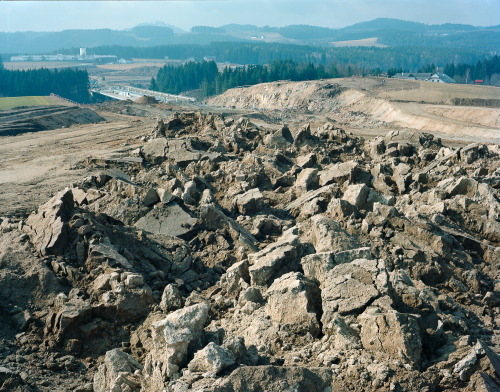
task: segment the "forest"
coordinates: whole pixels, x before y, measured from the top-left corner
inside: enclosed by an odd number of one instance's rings
[[[190,58],[201,60],[208,56],[214,56],[218,63],[228,63],[244,65],[253,64],[263,65],[278,60],[285,60],[289,59],[301,63],[310,63],[317,65],[329,66],[333,63],[338,64],[355,64],[361,68],[370,69],[381,68],[379,69],[402,68],[414,72],[422,67],[432,63],[442,65],[449,63],[459,63],[472,64],[486,57],[485,53],[470,49],[413,47],[323,47],[317,46],[274,43],[238,42],[213,42],[207,45],[188,44],[145,47],[119,46],[99,46],[92,49],[92,53],[99,55],[112,54],[125,58],[174,59],[185,60]],[[77,53],[77,49],[63,51],[67,53]]]
[[[150,89],[175,94],[187,91],[200,89],[200,97],[205,98],[209,96],[220,94],[231,88],[239,86],[252,85],[280,80],[288,80],[297,81],[350,76],[361,71],[353,66],[341,67],[332,66],[328,69],[321,65],[315,65],[311,63],[298,63],[292,60],[276,60],[268,65],[253,65],[237,67],[225,67],[220,73],[214,61],[204,61],[199,63],[191,62],[179,67],[165,66],[159,70],[157,77],[152,79]]]
[[[351,64],[334,64],[328,67],[321,65],[316,65],[311,62],[307,63],[301,63],[291,60],[276,60],[270,64],[264,65],[252,65],[236,67],[224,67],[220,73],[215,61],[189,62],[181,66],[164,66],[159,70],[156,78],[152,78],[150,87],[152,90],[176,94],[199,89],[199,97],[204,98],[214,95],[220,94],[231,88],[281,80],[288,80],[297,81],[330,78],[347,77],[355,75],[377,75],[382,73],[381,68],[369,69]],[[456,79],[460,83],[470,83],[477,79],[484,80],[484,84],[498,85],[500,81],[500,56],[494,56],[490,59],[483,59],[472,65],[462,63],[456,64],[450,63],[444,66],[444,73]],[[433,64],[429,64],[417,70],[421,72],[436,72],[437,67]],[[389,76],[399,73],[408,71],[402,68],[390,68],[387,72]]]
[[[50,70],[44,68],[18,71],[6,70],[0,65],[0,96],[45,96],[51,93],[55,93],[64,97],[81,103],[90,101],[89,86],[89,80],[87,71],[74,69]]]

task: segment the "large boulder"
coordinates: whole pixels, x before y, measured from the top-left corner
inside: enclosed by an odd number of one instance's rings
[[[331,329],[330,324],[338,314],[343,316],[360,314],[378,298],[383,295],[387,296],[389,289],[389,278],[384,262],[375,260],[359,259],[345,264],[341,264],[328,271],[320,282],[323,314],[321,319],[324,331]]]
[[[235,203],[239,213],[243,215],[247,215],[261,211],[263,206],[264,199],[263,195],[258,188],[255,188],[235,197]]]
[[[208,372],[216,374],[235,363],[235,357],[232,351],[228,349],[219,346],[212,342],[207,345],[207,346],[195,353],[193,360],[188,364],[188,369],[193,372],[200,372],[204,373]]]
[[[354,161],[347,161],[349,162],[339,163],[334,165],[330,168],[324,170],[319,173],[319,182],[320,186],[324,186],[332,183],[336,183],[341,184],[348,180],[351,184],[362,183],[369,183],[371,175],[365,171],[361,168],[358,162]]]
[[[99,367],[97,372],[94,376],[93,383],[94,392],[128,392],[139,391],[141,386],[139,376],[135,375],[136,371],[142,371],[143,368],[141,364],[128,354],[118,349],[114,349],[107,352],[104,358],[104,362]]]
[[[152,348],[145,361],[145,372],[147,379],[147,384],[151,388],[158,388],[158,390],[162,390],[165,381],[179,371],[180,367],[184,365],[187,357],[189,344],[200,336],[208,317],[209,306],[205,302],[180,309],[170,314],[164,319],[152,325]]]
[[[418,368],[421,364],[422,344],[418,322],[419,315],[405,314],[394,311],[390,312],[384,312],[375,307],[369,307],[363,314],[358,317],[359,324],[361,325],[361,332],[360,336],[363,346],[366,350],[383,352],[393,357],[404,361],[413,365]]]
[[[308,279],[300,273],[296,272],[291,272],[275,280],[266,293],[268,300],[266,307],[266,311],[271,320],[282,328],[292,333],[302,335],[309,332],[313,337],[319,336],[321,329],[318,318],[321,311],[321,294],[318,286],[312,281]]]
[[[68,222],[70,218],[74,203],[72,191],[68,188],[57,194],[46,203],[39,208],[37,213],[31,214],[26,221],[24,229],[30,238],[37,251],[42,255],[53,254],[58,255],[62,255],[67,244],[69,229]]]
[[[282,235],[278,241],[269,245],[261,251],[251,254],[248,257],[250,263],[249,272],[252,285],[267,285],[271,284],[273,280],[288,272],[297,271],[299,267],[300,247],[300,241],[298,236],[294,232],[295,229],[290,229]]]
[[[338,222],[324,215],[315,215],[311,220],[313,243],[317,253],[336,251],[341,251],[358,248],[362,245],[357,237],[348,233],[342,228]]]
[[[155,234],[159,234],[169,236],[181,236],[191,231],[193,226],[197,221],[197,219],[193,217],[181,207],[176,202],[163,207],[153,209],[147,214],[139,219],[135,224],[136,227]]]
[[[215,386],[214,392],[222,392],[245,391],[251,392],[266,391],[285,391],[308,392],[323,392],[328,391],[332,383],[333,374],[331,369],[321,368],[291,367],[271,366],[247,366],[238,368],[219,384]]]

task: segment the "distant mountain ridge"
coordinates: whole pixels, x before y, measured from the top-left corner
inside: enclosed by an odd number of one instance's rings
[[[89,30],[67,30],[59,32],[30,32],[0,33],[0,53],[18,54],[48,53],[66,49],[82,47],[113,46],[111,45],[146,47],[177,44],[207,44],[212,42],[233,41],[252,41],[330,46],[336,41],[349,41],[376,38],[378,43],[388,46],[442,47],[468,49],[496,53],[500,52],[500,26],[481,27],[468,25],[447,23],[436,25],[428,25],[423,23],[386,18],[380,18],[369,21],[358,23],[339,29],[306,25],[292,25],[281,27],[229,24],[218,27],[202,26],[194,26],[189,33],[177,27],[162,22],[146,23],[124,30],[99,29]]]

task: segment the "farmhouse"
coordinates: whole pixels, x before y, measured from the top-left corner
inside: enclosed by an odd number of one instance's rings
[[[398,73],[392,77],[398,79],[411,80],[428,81],[432,82],[443,83],[455,83],[457,82],[447,75],[442,73]]]

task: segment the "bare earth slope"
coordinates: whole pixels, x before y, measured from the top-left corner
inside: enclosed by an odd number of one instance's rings
[[[406,128],[442,134],[446,138],[460,138],[468,140],[500,141],[500,131],[498,125],[500,121],[500,109],[472,107],[457,107],[449,106],[448,110],[442,106],[438,109],[431,106],[415,102],[396,102],[377,97],[389,89],[397,88],[391,80],[391,87],[380,86],[377,79],[367,81],[366,89],[359,86],[363,84],[359,81],[357,86],[349,81],[335,80],[296,82],[276,82],[244,88],[232,89],[221,95],[208,100],[208,104],[216,106],[286,111],[293,111],[299,113],[320,114],[344,124],[348,122],[351,127],[368,128],[379,127]],[[421,85],[408,86],[407,81],[402,81],[401,89],[407,89],[411,93]],[[451,88],[443,84],[442,89]]]
[[[18,108],[4,111],[0,111],[0,136],[10,136],[28,132],[35,132],[45,130],[55,129],[63,127],[67,127],[74,124],[86,124],[104,121],[102,117],[90,109],[84,109],[74,106],[37,106],[39,107]]]

